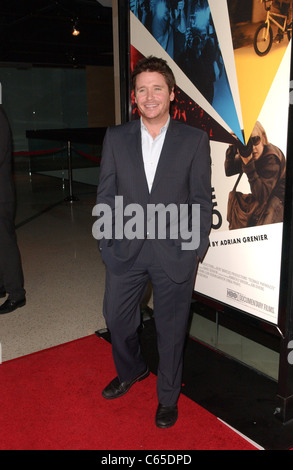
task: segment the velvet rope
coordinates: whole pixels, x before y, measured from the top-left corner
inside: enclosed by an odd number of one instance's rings
[[[27,151],[23,151],[13,152],[13,156],[36,156],[52,154],[60,152],[66,149],[65,145],[64,147],[57,148],[46,150]],[[95,162],[100,163],[101,159],[102,158],[96,157],[94,156],[81,151],[74,148],[72,148],[73,151],[81,156],[82,156],[90,160]]]
[[[67,147],[60,147],[62,148],[57,148],[46,150],[38,151],[40,150],[34,151],[23,151],[13,152],[13,156],[35,156],[40,155],[57,153],[65,149]]]
[[[73,148],[74,151],[80,155],[93,161],[100,163],[101,159],[102,158],[96,157],[95,157],[79,150],[77,150]]]

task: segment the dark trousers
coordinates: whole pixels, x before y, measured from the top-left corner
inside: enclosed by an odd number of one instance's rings
[[[0,289],[4,289],[9,296],[15,300],[21,300],[25,295],[25,291],[23,287],[23,274],[19,249],[17,243],[14,221],[14,203],[0,203]]]
[[[183,351],[187,330],[192,292],[194,284],[194,275],[186,282],[177,284],[168,277],[157,262],[153,253],[152,240],[146,240],[132,268],[124,274],[116,275],[108,270],[106,276],[106,285],[104,303],[104,314],[107,326],[111,334],[113,357],[118,376],[121,382],[130,380],[141,373],[146,369],[146,364],[141,354],[138,333],[137,331],[141,321],[140,306],[148,281],[151,281],[153,289],[154,317],[157,333],[157,343],[159,355],[159,360],[157,380],[157,391],[159,403],[166,406],[174,405],[177,401],[180,394],[183,362]]]

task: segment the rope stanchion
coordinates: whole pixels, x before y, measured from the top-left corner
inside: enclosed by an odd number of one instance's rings
[[[72,147],[70,139],[65,146],[61,147],[52,149],[45,150],[27,151],[23,151],[13,152],[14,157],[22,156],[37,157],[37,156],[53,154],[58,153],[67,149],[68,171],[69,191],[69,195],[65,199],[66,202],[72,202],[80,200],[75,196],[73,194],[73,188],[72,165],[72,149],[79,155],[97,163],[100,164],[101,158],[88,154],[82,151],[76,149]]]
[[[65,150],[67,148],[64,146],[60,147],[51,149],[44,150],[26,151],[21,151],[13,152],[12,155],[14,157],[24,157],[22,156],[29,157],[33,157],[45,155],[52,155],[56,154]],[[32,174],[31,167],[31,161],[29,158],[29,168],[28,168],[30,179]]]
[[[68,170],[69,190],[69,196],[65,198],[65,201],[70,203],[80,200],[75,196],[73,194],[73,186],[72,167],[72,156],[71,145],[71,141],[68,141],[67,144],[67,148],[68,166]]]

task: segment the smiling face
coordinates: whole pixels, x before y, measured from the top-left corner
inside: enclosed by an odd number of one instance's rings
[[[170,102],[174,100],[174,89],[170,92],[166,81],[163,75],[158,72],[142,72],[136,76],[135,93],[135,101],[142,116],[142,118],[145,124],[155,125],[159,125],[163,126],[167,121],[169,114]]]

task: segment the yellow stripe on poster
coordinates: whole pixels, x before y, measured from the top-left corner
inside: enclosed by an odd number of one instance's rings
[[[261,57],[256,54],[252,46],[240,48],[235,50],[235,59],[236,69],[243,121],[244,128],[245,140],[247,142],[264,104],[273,82],[283,58],[288,46],[288,40],[283,44],[276,44],[266,56]]]

